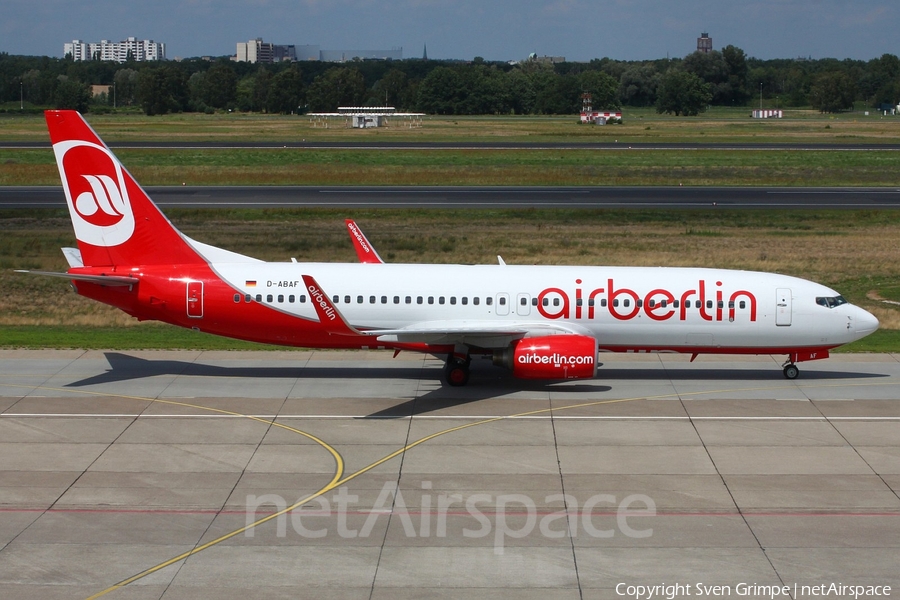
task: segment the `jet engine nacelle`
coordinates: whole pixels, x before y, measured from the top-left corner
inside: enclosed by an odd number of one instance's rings
[[[582,379],[595,377],[597,368],[597,342],[592,336],[562,334],[548,336],[525,338],[514,341],[505,349],[494,352],[493,364],[511,369],[515,377],[525,379]]]

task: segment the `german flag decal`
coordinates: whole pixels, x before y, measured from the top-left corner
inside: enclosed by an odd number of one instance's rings
[[[257,286],[257,284],[256,280],[248,280],[245,282],[245,286],[249,288],[253,288]]]

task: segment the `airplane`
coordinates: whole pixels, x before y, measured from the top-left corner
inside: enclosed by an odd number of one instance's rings
[[[590,379],[597,376],[598,351],[687,353],[693,361],[699,354],[787,354],[782,373],[790,380],[799,376],[798,362],[828,358],[830,350],[876,331],[879,320],[826,286],[788,275],[708,268],[507,265],[500,257],[494,265],[406,264],[385,263],[352,220],[348,226],[360,263],[266,262],[193,240],[175,228],[77,111],[48,110],[45,116],[79,248],[62,249],[70,267],[65,273],[22,271],[66,278],[80,295],[117,307],[140,320],[153,320],[241,340],[310,348],[385,349],[422,352],[446,358],[443,380],[452,387],[468,383],[472,356],[483,356],[510,370],[515,377],[536,380]]]

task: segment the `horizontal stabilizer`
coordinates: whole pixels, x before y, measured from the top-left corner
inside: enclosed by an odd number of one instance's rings
[[[83,262],[82,256],[80,251],[76,248],[61,248],[62,251],[70,267],[76,268],[80,268],[85,266]]]
[[[139,278],[128,276],[106,275],[98,275],[78,274],[55,272],[28,270],[17,270],[14,272],[37,275],[55,277],[71,280],[88,282],[106,286],[130,286],[139,283]]]

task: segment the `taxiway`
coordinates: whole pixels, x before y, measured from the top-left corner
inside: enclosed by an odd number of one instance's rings
[[[677,355],[603,355],[597,380],[540,384],[518,381],[488,364],[475,362],[468,388],[441,387],[441,362],[421,355],[371,352],[109,352],[0,350],[0,596],[12,598],[241,598],[622,598],[615,586],[687,583],[781,585],[835,583],[900,587],[896,561],[900,539],[900,357],[893,355],[843,355],[803,365],[800,380],[783,380],[777,357],[702,357],[693,363]]]

